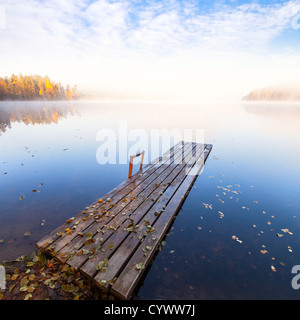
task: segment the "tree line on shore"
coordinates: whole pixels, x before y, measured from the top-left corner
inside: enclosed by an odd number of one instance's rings
[[[61,83],[50,80],[48,76],[32,75],[23,76],[22,74],[16,75],[12,73],[11,77],[0,77],[0,100],[75,100],[80,98],[77,89],[76,84],[72,89],[68,84],[65,89],[61,84]]]
[[[297,88],[278,88],[266,87],[268,88],[259,89],[251,91],[247,96],[243,98],[243,100],[256,101],[300,101],[300,90]]]

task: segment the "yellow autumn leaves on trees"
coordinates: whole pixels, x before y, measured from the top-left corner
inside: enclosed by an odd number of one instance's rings
[[[43,77],[39,75],[22,76],[22,74],[16,75],[13,74],[11,77],[0,78],[0,100],[33,100],[37,99],[54,100],[70,100],[79,99],[79,95],[77,91],[77,86],[73,86],[72,90],[68,84],[65,88],[59,83],[50,80],[48,76]]]

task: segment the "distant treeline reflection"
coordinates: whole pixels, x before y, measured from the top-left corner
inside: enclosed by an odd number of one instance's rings
[[[46,105],[42,106],[39,104],[38,106],[34,106],[35,102],[23,102],[21,106],[19,105],[16,106],[14,102],[6,102],[5,105],[0,106],[0,134],[11,128],[11,124],[15,122],[24,123],[27,125],[46,124],[57,123],[60,119],[65,118],[69,115],[73,116],[76,112],[74,106],[66,105],[61,101],[61,106],[58,102],[54,103],[57,105]]]
[[[0,100],[70,100],[79,99],[79,95],[77,91],[77,86],[75,85],[72,89],[68,84],[65,89],[61,84],[50,80],[48,76],[43,77],[39,75],[35,75],[23,76],[22,74],[16,75],[13,74],[11,77],[0,78]]]

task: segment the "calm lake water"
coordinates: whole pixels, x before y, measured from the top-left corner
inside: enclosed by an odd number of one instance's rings
[[[294,265],[300,265],[300,172],[299,168],[300,158],[299,140],[300,134],[300,105],[292,103],[255,103],[245,102],[223,103],[201,103],[119,102],[80,101],[76,102],[0,102],[0,261],[12,259],[34,252],[37,241],[127,178],[129,164],[99,164],[96,157],[101,142],[96,140],[100,129],[113,129],[116,134],[116,147],[123,137],[119,137],[120,127],[126,124],[128,133],[134,135],[133,129],[140,128],[150,137],[151,129],[179,129],[182,133],[189,129],[204,129],[205,143],[213,143],[213,149],[202,173],[198,178],[166,239],[166,244],[158,254],[138,293],[139,298],[156,299],[300,299],[300,290],[294,290],[291,285],[293,275],[290,271]],[[157,153],[148,148],[148,159],[157,157]]]

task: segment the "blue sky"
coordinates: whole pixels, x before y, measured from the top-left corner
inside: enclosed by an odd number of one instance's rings
[[[145,1],[135,0],[55,0],[49,1],[27,0],[2,0],[0,19],[5,12],[5,26],[0,29],[0,75],[4,76],[13,73],[29,73],[48,74],[51,78],[59,80],[63,83],[78,84],[79,88],[87,90],[99,90],[104,92],[153,95],[159,96],[207,98],[238,97],[257,87],[273,85],[285,85],[298,83],[300,79],[295,70],[300,67],[300,56],[299,51],[300,29],[295,28],[300,10],[300,0],[280,1],[248,1],[228,0],[220,1],[169,0],[165,1],[149,0]]]

